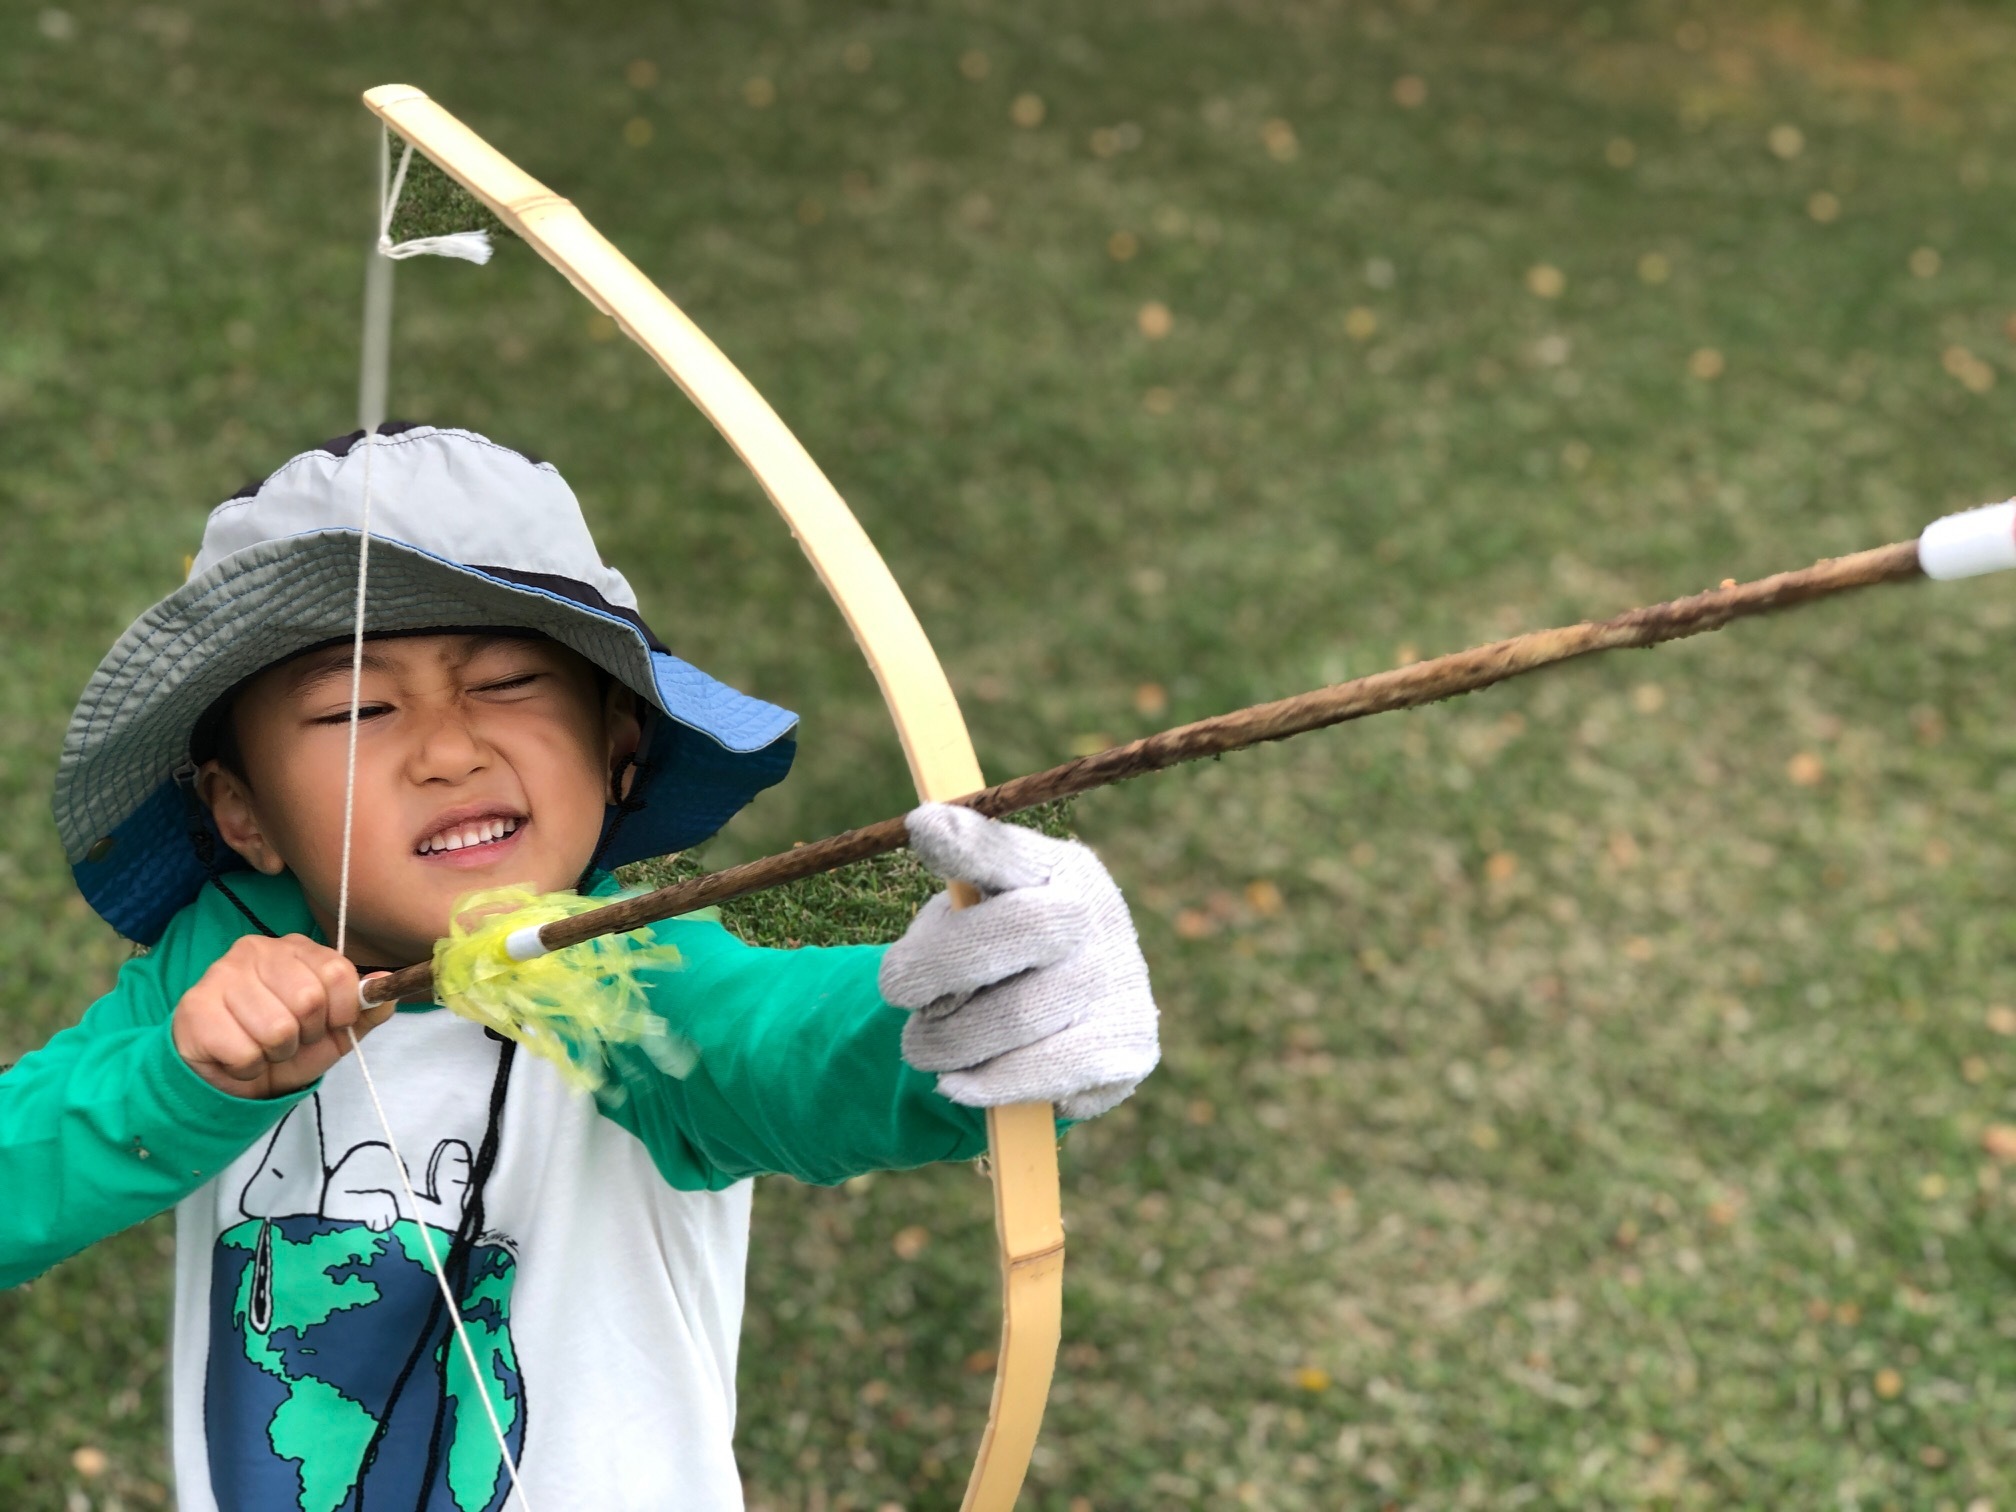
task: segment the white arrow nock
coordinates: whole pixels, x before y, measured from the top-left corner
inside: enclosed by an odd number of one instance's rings
[[[1925,528],[1919,540],[1920,566],[1927,577],[1942,580],[1976,576],[2016,567],[2016,499],[1943,517]]]

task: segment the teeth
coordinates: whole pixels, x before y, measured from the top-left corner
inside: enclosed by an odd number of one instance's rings
[[[513,819],[492,819],[472,823],[451,831],[445,831],[422,842],[418,848],[421,854],[450,852],[498,840],[515,833],[520,821]]]

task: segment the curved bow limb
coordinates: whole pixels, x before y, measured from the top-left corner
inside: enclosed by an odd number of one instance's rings
[[[836,490],[771,406],[696,325],[570,203],[532,178],[416,87],[386,84],[363,95],[369,110],[483,203],[657,361],[738,453],[783,516],[860,645],[892,715],[920,799],[948,800],[978,791],[984,783],[962,715],[934,650],[883,559]],[[1002,1278],[1002,1335],[990,1412],[963,1504],[964,1512],[1007,1512],[1019,1495],[1047,1401],[1060,1334],[1064,1241],[1053,1110],[1044,1103],[989,1110],[989,1150]]]

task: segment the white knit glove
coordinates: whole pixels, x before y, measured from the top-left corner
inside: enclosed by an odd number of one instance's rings
[[[914,1011],[901,1039],[904,1059],[918,1070],[939,1073],[938,1090],[952,1102],[981,1107],[1036,1101],[1052,1102],[1067,1118],[1086,1119],[1123,1101],[1159,1060],[1156,1007],[1126,901],[1094,853],[1085,846],[986,818],[968,808],[927,802],[907,816],[911,848],[940,877],[973,884],[984,895],[978,905],[955,912],[945,892],[932,898],[886,954],[879,975],[884,999]]]

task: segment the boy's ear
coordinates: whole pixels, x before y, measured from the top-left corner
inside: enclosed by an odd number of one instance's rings
[[[605,696],[603,709],[607,764],[614,788],[611,801],[619,801],[628,795],[636,776],[633,760],[641,743],[642,723],[636,694],[626,685],[611,678]]]
[[[285,869],[285,862],[266,837],[260,824],[249,783],[213,758],[197,769],[196,790],[208,808],[224,842],[258,872],[273,876]]]

